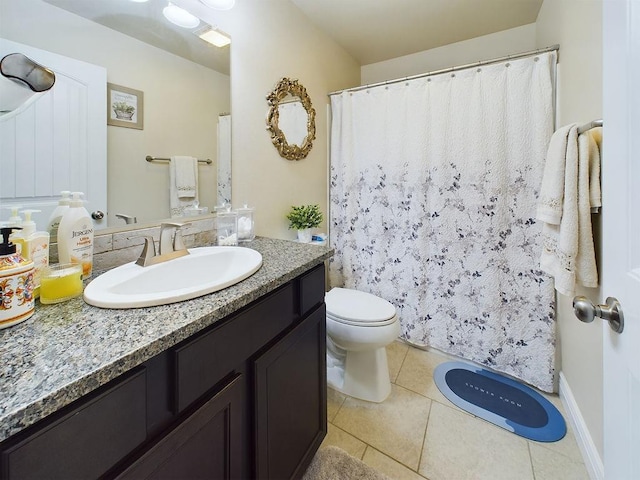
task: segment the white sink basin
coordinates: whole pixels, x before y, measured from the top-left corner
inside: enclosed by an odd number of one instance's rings
[[[132,262],[113,269],[99,276],[88,284],[84,291],[84,299],[88,304],[105,308],[133,308],[162,305],[195,298],[234,285],[255,273],[262,266],[262,257],[260,253],[250,248],[226,246],[214,246],[189,249],[190,254],[182,257],[147,267],[142,267]]]

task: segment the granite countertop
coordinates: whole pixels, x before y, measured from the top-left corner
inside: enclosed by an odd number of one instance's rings
[[[327,247],[259,237],[245,245],[263,254],[263,265],[253,276],[231,287],[191,300],[162,306],[120,310],[99,308],[88,305],[80,298],[53,305],[42,305],[37,302],[35,315],[23,323],[0,331],[0,442],[120,375],[289,281],[332,256],[333,251]]]

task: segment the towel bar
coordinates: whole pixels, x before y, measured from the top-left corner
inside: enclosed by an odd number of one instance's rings
[[[578,134],[579,134],[583,133],[593,128],[600,127],[604,126],[603,125],[603,121],[604,120],[600,119],[599,120],[595,120],[579,127],[578,128]]]
[[[154,157],[150,155],[147,155],[145,159],[146,159],[147,162],[160,161],[170,162],[171,158]],[[214,162],[210,159],[198,159],[198,163],[203,163],[210,164]]]

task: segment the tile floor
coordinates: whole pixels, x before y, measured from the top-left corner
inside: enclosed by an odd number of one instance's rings
[[[465,412],[452,404],[441,394],[433,381],[433,369],[440,363],[449,359],[441,354],[419,350],[398,341],[390,345],[387,350],[393,391],[385,402],[378,404],[361,401],[328,389],[328,433],[323,445],[336,445],[393,479],[404,480],[462,480],[466,479],[549,480],[589,480],[572,428],[561,441],[550,443],[541,443],[527,440]],[[547,396],[552,402],[565,414],[558,396]]]

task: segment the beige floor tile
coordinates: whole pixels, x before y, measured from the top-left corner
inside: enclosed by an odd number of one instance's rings
[[[368,446],[363,457],[363,462],[380,472],[395,480],[424,480],[424,478],[412,470],[401,464],[370,446]]]
[[[420,395],[393,384],[390,396],[382,404],[367,402],[348,397],[344,402],[333,422],[336,426],[351,434],[403,464],[413,469],[417,469],[428,419],[431,401]]]
[[[430,384],[432,384],[433,372],[436,367],[441,363],[448,361],[446,357],[438,353],[420,350],[412,347],[407,353],[406,357],[395,383],[420,394],[425,395]]]
[[[333,421],[344,401],[347,396],[333,389],[328,387],[327,390],[327,417],[329,422]]]
[[[391,382],[395,382],[395,381],[409,349],[409,345],[398,340],[396,340],[386,347],[387,357],[389,369],[389,373]]]
[[[486,479],[525,480],[533,479],[532,469],[527,441],[526,440],[478,418],[472,417],[452,408],[433,402],[420,466],[419,473],[431,480],[463,480],[467,479],[480,480]]]
[[[581,463],[583,460],[582,454],[579,447],[573,431],[568,421],[567,422],[567,433],[561,440],[554,442],[538,442],[530,441],[530,443],[535,445],[563,455],[569,458],[573,461]]]
[[[344,431],[330,423],[329,422],[327,435],[321,445],[321,447],[332,445],[341,448],[351,455],[361,460],[367,446],[366,444]]]
[[[538,444],[531,443],[530,446],[531,457],[536,480],[555,480],[559,479],[566,480],[589,480],[589,475],[584,465],[581,461],[577,462],[566,456],[548,449]]]

